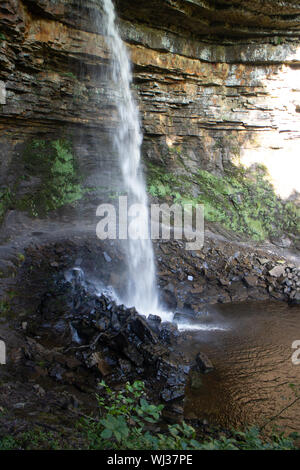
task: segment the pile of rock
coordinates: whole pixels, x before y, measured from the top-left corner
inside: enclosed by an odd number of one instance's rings
[[[272,291],[273,289],[278,291],[282,293],[287,299],[289,301],[293,303],[300,303],[300,269],[292,265],[278,265],[269,271],[269,275],[276,280],[272,285],[269,286],[269,290]]]
[[[197,252],[191,252],[182,249],[179,241],[174,241],[157,244],[157,257],[159,265],[158,277],[165,301],[175,310],[179,310],[184,307],[188,307],[197,312],[206,304],[275,299],[296,303],[299,303],[299,268],[287,261],[279,258],[273,254],[254,250],[250,253],[249,248],[239,247],[238,252],[229,244],[208,240],[202,250]]]
[[[95,379],[103,377],[112,383],[118,383],[137,378],[150,381],[164,401],[169,402],[184,396],[185,386],[190,367],[178,355],[176,345],[180,336],[176,325],[162,322],[160,317],[151,314],[148,319],[138,314],[134,308],[129,309],[122,305],[118,305],[106,294],[97,294],[90,286],[85,283],[79,270],[74,270],[66,279],[60,277],[52,288],[42,298],[38,311],[27,323],[28,344],[33,356],[27,351],[27,357],[33,360],[38,349],[38,362],[50,362],[46,364],[47,374],[58,381],[75,384],[81,388],[80,377],[82,369],[94,373]],[[39,344],[32,348],[32,338],[47,338],[47,345],[53,343],[51,355]],[[54,355],[52,351],[60,351]]]

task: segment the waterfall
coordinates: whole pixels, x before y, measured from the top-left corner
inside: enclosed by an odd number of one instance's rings
[[[115,10],[112,0],[103,0],[103,26],[104,32],[111,57],[111,73],[110,80],[115,92],[113,96],[117,112],[118,122],[113,138],[114,149],[117,154],[119,162],[126,195],[128,199],[128,207],[133,204],[141,204],[144,209],[139,216],[130,221],[131,235],[125,242],[128,271],[128,278],[125,298],[119,299],[128,306],[135,306],[138,311],[143,314],[158,313],[159,303],[155,280],[155,268],[153,248],[150,237],[133,239],[135,235],[148,228],[149,217],[148,202],[145,183],[140,163],[141,157],[141,146],[143,138],[140,125],[139,113],[131,90],[132,78],[131,64],[126,47],[121,38],[117,27]]]

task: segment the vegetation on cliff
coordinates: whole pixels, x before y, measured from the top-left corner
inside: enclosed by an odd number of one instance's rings
[[[200,168],[196,173],[188,172],[177,175],[168,172],[166,168],[149,163],[148,168],[148,190],[151,195],[162,199],[169,198],[176,203],[204,204],[205,220],[212,222],[218,222],[228,229],[245,236],[249,236],[255,240],[262,241],[271,237],[280,237],[283,233],[298,234],[300,229],[299,217],[300,213],[299,209],[293,202],[280,199],[276,194],[272,185],[268,179],[266,170],[261,164],[247,170],[241,166],[239,167],[232,165],[221,177]]]
[[[17,177],[13,188],[2,188],[1,193],[0,218],[4,216],[6,211],[9,207],[24,211],[35,217],[44,217],[48,212],[73,203],[81,198],[84,192],[81,184],[76,165],[76,161],[72,151],[72,145],[66,140],[61,139],[53,140],[47,140],[35,139],[28,143],[22,156],[22,174]]]

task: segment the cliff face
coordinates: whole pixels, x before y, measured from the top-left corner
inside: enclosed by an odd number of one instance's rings
[[[118,0],[116,4],[119,15],[122,35],[130,50],[134,68],[135,92],[140,108],[144,133],[143,156],[148,169],[150,193],[154,196],[180,200],[188,198],[206,203],[208,220],[246,236],[263,239],[273,236],[284,244],[297,246],[296,205],[299,186],[300,38],[300,5],[295,1],[247,1],[155,0]],[[4,238],[12,236],[12,227],[27,217],[56,214],[55,210],[69,205],[68,211],[62,212],[63,218],[78,206],[82,209],[81,216],[93,217],[98,200],[93,189],[100,186],[109,191],[114,183],[109,174],[114,161],[109,142],[109,132],[115,125],[110,99],[111,91],[104,79],[109,57],[103,36],[97,27],[97,17],[101,18],[101,0],[6,0],[0,4],[0,144],[2,201],[0,207],[3,224]],[[60,192],[52,204],[37,208],[36,201],[46,176],[30,168],[30,153],[42,162],[46,158],[74,158],[71,180],[73,186],[67,195]],[[249,176],[240,173],[240,164],[251,168]],[[256,163],[265,165],[266,169],[252,167]],[[75,179],[75,170],[83,177]],[[281,241],[285,230],[289,235]],[[44,171],[52,171],[48,164]],[[49,183],[46,191],[53,191]],[[265,202],[267,210],[260,210]],[[70,176],[66,174],[63,186]]]

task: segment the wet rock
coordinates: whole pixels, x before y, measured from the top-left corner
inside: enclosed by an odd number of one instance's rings
[[[107,362],[103,356],[100,352],[96,352],[92,354],[91,355],[88,360],[89,360],[89,367],[93,367],[96,366],[98,370],[99,370],[103,377],[105,377],[111,374],[112,372],[110,365]]]
[[[14,410],[15,409],[24,409],[26,405],[26,403],[24,402],[20,402],[13,405]]]
[[[212,363],[205,353],[201,352],[200,351],[197,355],[195,360],[196,364],[196,369],[201,372],[203,373],[207,373],[212,371],[214,368]]]
[[[230,280],[228,279],[223,278],[219,278],[219,282],[221,286],[229,286],[230,284]]]
[[[265,264],[269,263],[270,260],[267,258],[257,258],[257,259],[261,265],[267,265]]]
[[[173,284],[172,283],[168,283],[164,288],[164,290],[172,294],[176,293],[175,292],[175,288]]]
[[[277,278],[285,274],[285,267],[281,265],[277,265],[279,266],[276,266],[272,269],[269,272],[270,275]]]
[[[132,317],[128,322],[128,328],[134,333],[143,341],[147,340],[154,344],[155,344],[159,341],[158,340],[157,336],[151,328],[148,322],[140,316],[135,315],[137,316]]]
[[[87,353],[84,353],[83,355],[85,362],[86,366],[89,368],[95,367],[100,359],[99,357],[99,353],[96,352],[91,354]]]
[[[250,288],[258,286],[257,285],[258,281],[257,277],[253,276],[245,276],[244,279],[244,281],[247,287],[251,287]]]
[[[192,323],[195,319],[195,317],[193,312],[184,312],[176,311],[174,314],[173,320],[177,323],[187,323],[185,322]]]
[[[69,325],[70,331],[72,342],[77,343],[75,344],[80,344],[82,343],[82,339],[80,338],[78,333],[75,327],[70,323]]]
[[[61,354],[57,360],[59,362],[64,366],[68,368],[69,369],[74,370],[78,368],[82,365],[81,361],[79,361],[76,357],[72,356],[68,356]]]
[[[300,292],[296,292],[295,296],[293,298],[291,303],[296,304],[300,304]]]
[[[69,333],[69,326],[66,321],[62,319],[55,323],[54,328],[58,333],[62,335],[68,333]]]
[[[150,314],[147,319],[152,328],[154,328],[157,333],[156,329],[157,330],[158,330],[162,320],[160,319],[162,318],[156,315]]]
[[[240,283],[238,282],[234,282],[229,288],[229,293],[232,301],[242,301],[247,300],[248,296],[248,289]]]
[[[111,263],[112,259],[104,250],[103,255],[103,256],[106,262]]]
[[[167,380],[171,373],[172,374],[176,374],[178,367],[178,365],[170,360],[171,359],[161,358],[158,363],[157,366],[157,378],[159,379],[163,379]]]
[[[118,314],[114,312],[111,317],[111,325],[114,331],[120,331],[121,327],[121,323],[120,323]]]
[[[280,247],[285,248],[289,248],[291,246],[292,242],[288,237],[282,237],[281,239],[277,240],[272,240],[274,244]]]
[[[196,294],[201,294],[203,292],[204,288],[204,286],[200,285],[202,286],[193,287],[190,291],[190,293],[195,295]]]
[[[66,371],[63,367],[58,364],[55,364],[49,371],[49,376],[60,382],[63,381],[64,373],[65,375]]]
[[[183,397],[185,392],[185,387],[189,370],[189,366],[185,366],[175,362],[169,359],[165,359],[161,358],[158,362],[157,367],[157,378],[162,381],[163,379],[164,387],[161,393],[161,398],[167,402]]]
[[[163,346],[162,344],[158,343],[154,345],[150,343],[148,344],[144,344],[140,345],[140,350],[143,356],[145,364],[148,365],[155,365],[160,358],[164,356],[167,356],[169,352],[167,348],[168,347]]]
[[[164,343],[168,344],[172,344],[172,340],[176,340],[179,336],[179,333],[177,325],[173,323],[169,322],[163,322],[161,326],[159,335],[159,339]]]
[[[192,371],[190,377],[190,385],[192,389],[197,390],[202,387],[203,383],[203,381],[200,373],[196,371]]]
[[[177,384],[175,380],[174,379],[174,383],[168,384],[168,386],[162,390],[161,394],[160,395],[162,399],[166,402],[169,402],[176,399],[184,397],[185,391],[185,384],[181,385],[182,384]],[[168,388],[171,387],[173,388]]]
[[[104,316],[97,321],[96,321],[95,325],[98,330],[102,332],[106,331],[109,328],[110,324],[110,320],[106,317]]]
[[[184,406],[180,403],[182,402],[177,400],[175,401],[169,401],[165,406],[162,412],[163,419],[167,422],[173,424],[178,424],[178,422],[183,420],[184,416]]]
[[[218,298],[219,299],[217,299],[219,303],[226,303],[230,302],[230,295],[226,292],[221,292],[223,293],[219,293]]]
[[[119,362],[120,367],[122,371],[123,372],[127,375],[131,373],[132,369],[131,363],[128,360],[120,358],[118,362]]]
[[[45,396],[46,393],[44,389],[38,384],[34,384],[33,387],[38,396],[42,397]]]
[[[136,366],[142,366],[144,362],[144,359],[142,355],[134,345],[130,344],[129,344],[125,347],[124,347],[122,352],[124,353],[126,357],[132,361]]]

